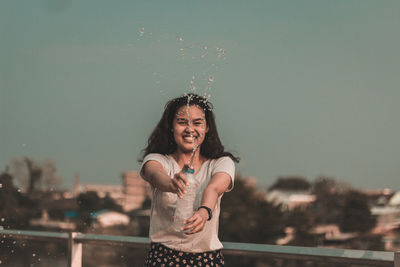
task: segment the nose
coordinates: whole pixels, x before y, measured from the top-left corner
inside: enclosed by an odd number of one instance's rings
[[[193,133],[194,131],[194,130],[191,124],[188,124],[186,128],[185,127],[185,132],[188,133]]]

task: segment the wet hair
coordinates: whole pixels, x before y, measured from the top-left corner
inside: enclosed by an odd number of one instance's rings
[[[191,93],[172,99],[166,103],[164,111],[160,120],[148,139],[146,148],[143,149],[137,162],[142,162],[145,156],[151,153],[157,153],[166,155],[170,155],[176,151],[177,147],[172,131],[173,121],[178,109],[189,104],[190,106],[195,105],[203,109],[208,130],[206,134],[203,142],[200,147],[200,155],[210,159],[216,159],[220,157],[227,156],[231,158],[234,162],[239,162],[240,158],[233,155],[232,153],[225,151],[218,134],[213,111],[213,106],[205,97]]]

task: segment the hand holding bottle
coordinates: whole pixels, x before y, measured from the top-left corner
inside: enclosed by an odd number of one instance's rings
[[[174,216],[174,220],[173,227],[178,231],[182,231],[186,220],[192,217],[194,212],[194,203],[196,196],[197,183],[195,179],[194,173],[194,169],[190,169],[190,168],[186,166],[184,175],[186,180],[186,185],[184,189],[184,195],[180,196],[180,192],[176,194],[181,197],[177,201]]]
[[[174,175],[174,176],[171,180],[170,187],[170,191],[177,194],[179,198],[182,198],[185,193],[186,195],[186,190],[185,188],[188,184],[188,180],[185,174],[186,172],[184,171],[188,168],[190,168],[186,165],[185,165],[182,170],[178,173]]]

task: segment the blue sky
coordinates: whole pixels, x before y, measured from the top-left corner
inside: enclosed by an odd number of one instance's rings
[[[0,166],[4,166],[13,158],[27,155],[39,160],[54,158],[66,188],[71,188],[74,173],[78,172],[85,183],[120,183],[120,172],[139,168],[136,159],[149,134],[159,119],[165,102],[189,90],[189,83],[193,75],[198,94],[211,94],[221,138],[226,148],[237,153],[243,160],[236,166],[243,175],[256,177],[262,186],[269,186],[278,176],[297,175],[313,180],[320,175],[326,175],[349,183],[358,188],[400,188],[400,126],[398,122],[400,91],[400,34],[400,3],[396,1],[181,1],[81,1],[69,0],[15,1],[8,0],[0,2]],[[205,90],[210,75],[215,79]],[[221,57],[221,49],[227,53]]]

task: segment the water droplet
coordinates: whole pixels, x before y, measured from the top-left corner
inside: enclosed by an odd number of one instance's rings
[[[17,193],[18,191],[20,194],[21,190],[22,189],[17,189]]]
[[[207,50],[209,48],[206,46],[204,46],[204,50]]]
[[[139,33],[141,37],[142,36],[144,35],[144,28],[143,27],[139,29]]]
[[[208,80],[209,83],[210,81],[210,83],[214,81],[214,77],[212,76],[210,76]]]
[[[5,221],[5,218],[1,218],[0,221],[3,222]]]
[[[35,257],[36,255],[37,254],[33,253],[32,256]]]

